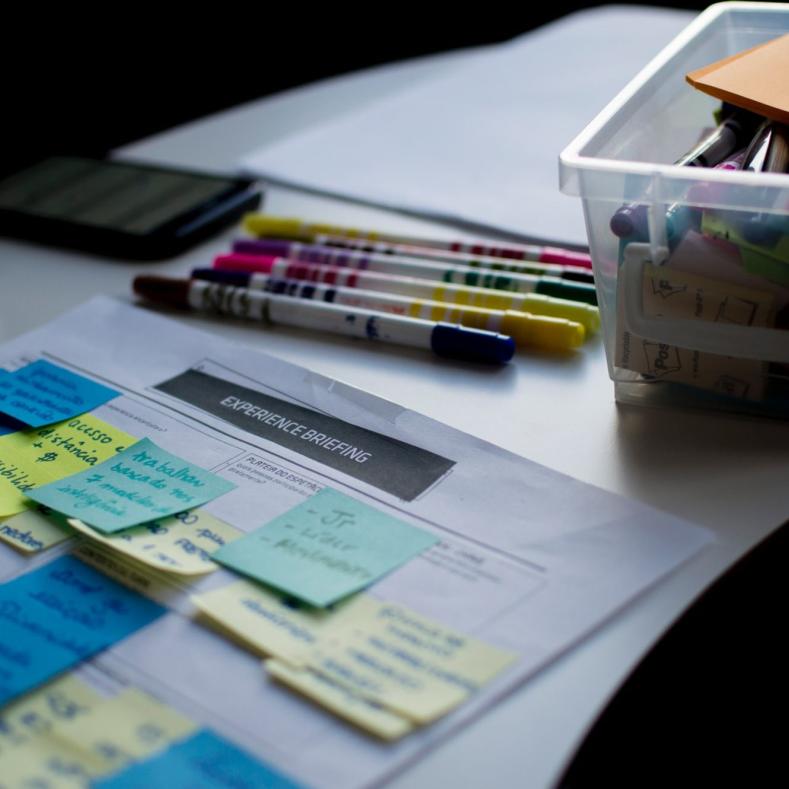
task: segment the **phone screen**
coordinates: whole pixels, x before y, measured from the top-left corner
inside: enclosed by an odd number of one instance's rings
[[[52,157],[0,181],[0,210],[12,211],[36,217],[142,236],[147,235],[176,218],[221,196],[237,185],[238,181],[230,178],[170,170],[105,160],[93,160],[74,157]]]

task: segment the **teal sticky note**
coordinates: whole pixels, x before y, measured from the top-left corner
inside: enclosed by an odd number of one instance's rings
[[[105,533],[112,533],[134,525],[154,520],[199,506],[235,488],[234,484],[198,466],[165,451],[148,439],[143,439],[112,458],[85,471],[36,488],[28,492],[29,497],[59,513],[76,518]]]
[[[119,392],[44,360],[38,360],[12,373],[0,369],[0,412],[32,427],[39,427],[70,418],[89,411],[118,396]]]
[[[65,556],[0,586],[0,706],[17,696],[34,688],[56,675],[149,624],[166,611],[161,606],[119,584],[73,557]]]
[[[223,547],[212,555],[212,559],[240,572],[286,592],[314,606],[324,607],[371,584],[380,577],[439,541],[435,536],[332,489],[326,488],[262,527]]]
[[[94,789],[138,789],[143,786],[149,789],[214,789],[300,789],[300,785],[268,765],[252,757],[209,730],[201,730],[191,737],[170,747],[165,751],[141,763],[135,764],[115,775],[92,783]]]

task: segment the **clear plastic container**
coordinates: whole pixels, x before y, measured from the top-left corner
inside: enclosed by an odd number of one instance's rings
[[[713,5],[691,22],[583,131],[560,155],[560,189],[582,198],[597,287],[609,371],[618,401],[645,404],[684,404],[784,417],[789,416],[789,175],[672,165],[714,126],[719,101],[694,89],[685,80],[686,73],[789,32],[789,4],[732,2]],[[624,239],[612,232],[611,221],[618,209],[627,204],[641,205],[642,230]],[[745,223],[767,223],[772,232],[756,246],[743,235]]]

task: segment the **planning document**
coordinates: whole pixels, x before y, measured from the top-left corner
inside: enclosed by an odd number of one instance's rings
[[[166,706],[182,733],[204,728],[222,759],[239,749],[297,786],[361,788],[379,783],[501,698],[711,541],[710,532],[638,503],[577,481],[378,397],[294,365],[109,298],[99,297],[0,348],[0,365],[9,375],[40,359],[119,393],[87,414],[40,430],[30,455],[0,453],[0,581],[8,588],[57,561],[80,561],[159,606],[149,618],[65,676],[80,683],[80,693],[112,695],[118,702]],[[98,531],[68,509],[86,514],[101,504],[109,471],[61,486],[49,469],[62,453],[142,483],[149,478],[133,470],[134,461],[198,486],[198,474],[178,469],[174,456],[225,482],[214,498],[185,513],[127,529]],[[72,500],[51,513],[29,497],[44,499],[44,486]],[[182,763],[197,746],[191,740],[171,751]],[[14,433],[5,432],[0,444],[9,447]],[[91,454],[93,442],[106,448]]]

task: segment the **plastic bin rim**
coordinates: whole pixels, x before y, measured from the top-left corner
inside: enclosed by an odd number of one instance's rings
[[[690,181],[697,180],[699,174],[692,169],[683,168],[678,165],[607,159],[584,155],[580,152],[642,87],[651,77],[684,48],[702,31],[721,16],[739,12],[763,11],[789,13],[789,3],[751,2],[720,2],[710,6],[702,12],[651,60],[562,151],[559,157],[561,173],[561,192],[580,196],[578,181],[571,176],[572,172],[582,170],[645,176],[663,175]],[[704,179],[755,186],[776,186],[776,179],[786,178],[783,174],[748,173],[727,171],[718,173],[713,170],[707,170]]]

